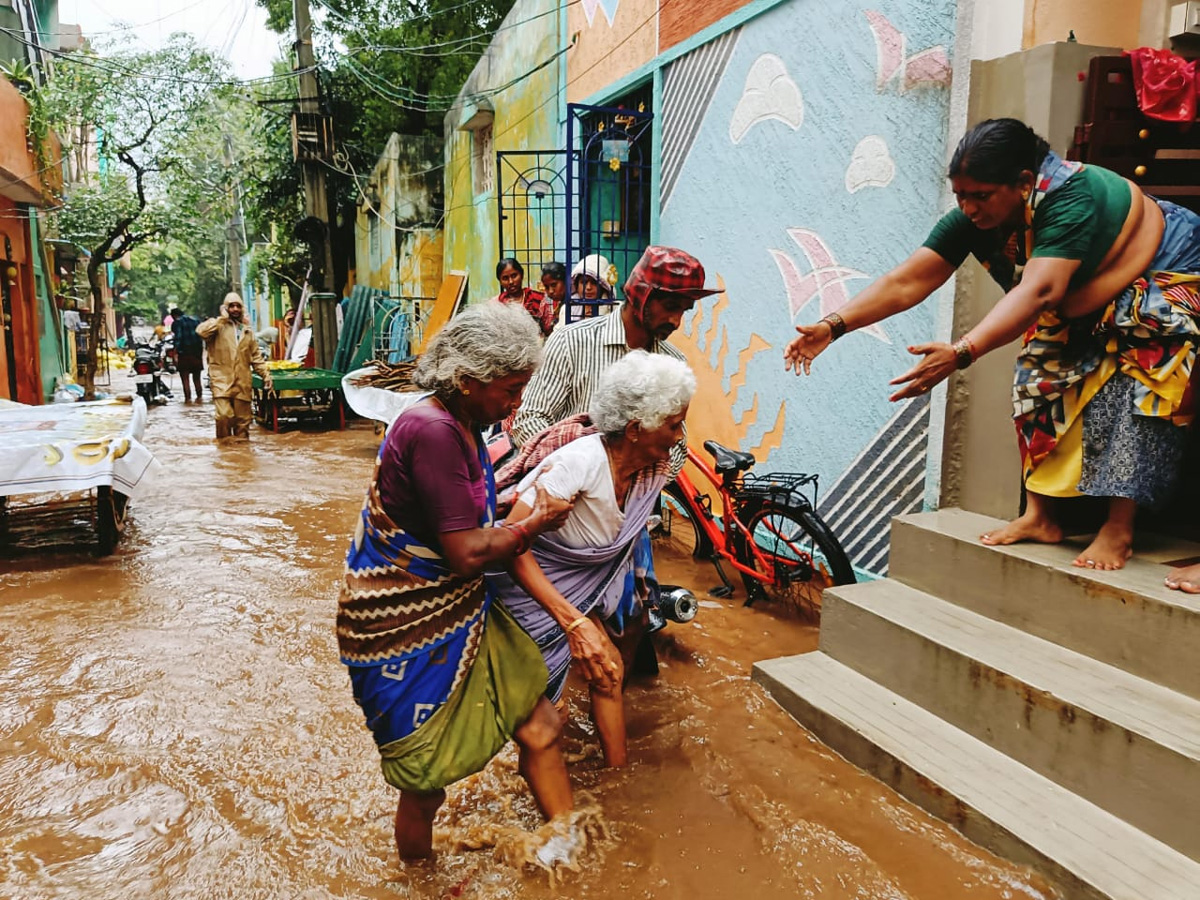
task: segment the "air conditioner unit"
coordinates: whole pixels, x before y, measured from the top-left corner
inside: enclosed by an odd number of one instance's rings
[[[1190,1],[1171,6],[1168,32],[1169,38],[1173,40],[1188,37],[1194,38],[1200,35],[1200,2]]]

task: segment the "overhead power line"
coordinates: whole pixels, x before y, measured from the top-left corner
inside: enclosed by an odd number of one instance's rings
[[[82,35],[87,38],[103,35],[115,34],[136,30],[160,23],[209,2],[209,0],[196,0],[186,6],[172,11],[154,19],[138,23],[120,23],[109,29],[89,31]],[[43,31],[39,30],[39,34],[46,36],[65,37],[75,37],[80,33],[75,31]]]
[[[0,32],[8,34],[22,44],[39,49],[57,58],[73,62],[113,74],[123,75],[127,77],[185,84],[194,84],[213,87],[246,87],[289,80],[317,69],[316,66],[294,70],[281,74],[245,79],[199,79],[164,73],[140,72],[109,59],[47,48],[29,40],[22,31],[0,26]]]

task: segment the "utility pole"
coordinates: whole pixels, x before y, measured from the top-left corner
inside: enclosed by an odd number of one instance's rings
[[[240,265],[240,258],[243,247],[242,236],[241,208],[233,170],[235,162],[232,138],[229,133],[224,133],[224,159],[228,172],[228,188],[231,211],[226,233],[230,280],[231,285],[230,290],[236,293],[245,300]]]
[[[332,291],[334,274],[331,241],[331,221],[324,168],[320,156],[332,150],[331,128],[326,132],[319,97],[319,85],[316,73],[312,39],[312,28],[308,0],[293,0],[293,10],[297,33],[296,50],[299,69],[299,115],[294,121],[294,144],[302,164],[307,215],[320,221],[323,226],[323,257],[317,260],[320,270],[317,286],[322,291]],[[301,131],[306,131],[305,137],[314,133],[315,122],[316,152],[299,152],[302,142]]]

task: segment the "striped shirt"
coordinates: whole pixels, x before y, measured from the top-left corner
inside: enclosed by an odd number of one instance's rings
[[[555,330],[545,342],[544,361],[527,386],[512,428],[513,441],[519,446],[560,421],[574,415],[588,412],[595,389],[603,372],[630,352],[621,315],[622,305],[617,305],[610,314],[573,323]],[[686,459],[686,434],[684,439],[672,449],[671,460],[672,478],[681,469]],[[660,353],[685,362],[683,353],[665,341],[655,340],[647,350],[652,353]]]

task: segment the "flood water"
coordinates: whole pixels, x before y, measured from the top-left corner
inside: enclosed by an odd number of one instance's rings
[[[216,448],[212,441],[211,406],[175,404],[152,410],[146,440],[165,468],[134,508],[127,533],[115,556],[98,561],[81,552],[0,560],[0,898],[531,898],[853,898],[930,900],[1052,897],[1042,880],[979,849],[817,743],[748,680],[753,660],[812,649],[817,634],[791,611],[708,600],[693,624],[671,626],[662,634],[660,676],[633,684],[629,696],[631,766],[618,772],[603,769],[576,691],[568,742],[573,782],[587,811],[568,836],[549,842],[520,777],[511,747],[479,775],[451,788],[435,834],[436,861],[406,868],[397,861],[392,835],[395,795],[379,774],[377,755],[338,659],[333,627],[337,580],[378,442],[371,426],[360,422],[345,432],[269,434],[257,429],[249,446]],[[663,557],[659,577],[700,589],[717,583],[711,570]],[[550,873],[534,862],[569,844],[576,856]]]

